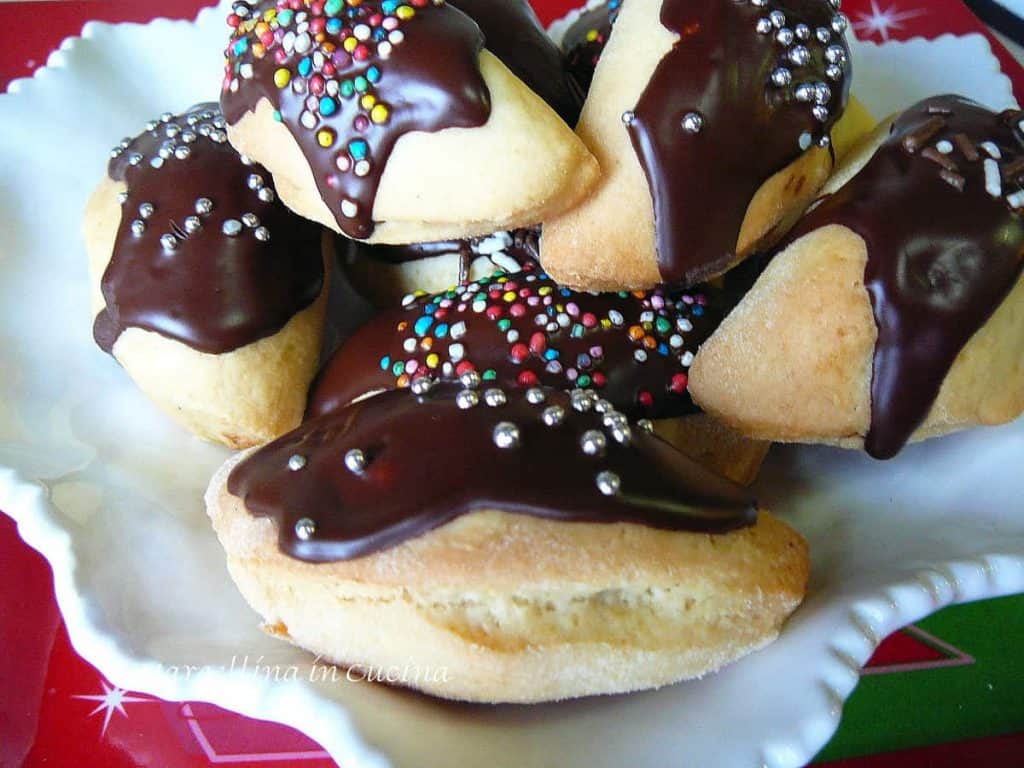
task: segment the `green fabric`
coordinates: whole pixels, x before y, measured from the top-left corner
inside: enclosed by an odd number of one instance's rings
[[[925,631],[975,657],[975,663],[967,666],[864,676],[845,706],[841,727],[816,760],[823,762],[908,748],[1024,731],[1024,654],[1020,653],[1024,634],[1024,594],[950,607],[916,624]]]

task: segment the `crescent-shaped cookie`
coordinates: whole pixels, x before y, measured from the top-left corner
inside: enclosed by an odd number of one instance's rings
[[[302,419],[307,389],[316,369],[323,335],[327,282],[324,265],[332,258],[331,238],[322,228],[291,213],[279,202],[266,170],[239,156],[227,142],[223,121],[215,104],[201,104],[178,116],[166,114],[114,149],[107,174],[88,201],[83,226],[90,267],[95,341],[113,355],[150,399],[180,424],[201,437],[237,448],[260,444],[295,427]]]
[[[536,386],[588,390],[618,410],[637,417],[666,418],[695,412],[687,388],[689,367],[701,342],[712,334],[736,298],[730,290],[709,287],[673,295],[660,288],[646,291],[593,294],[562,288],[533,261],[525,261],[517,274],[495,273],[485,279],[432,294],[415,293],[379,315],[353,335],[325,366],[310,396],[310,414],[323,414],[376,391],[410,387],[418,377],[456,381],[469,373],[490,386],[528,388]]]
[[[474,236],[534,224],[575,204],[586,194],[598,176],[597,163],[560,117],[486,48],[479,25],[455,7],[426,0],[333,0],[299,3],[300,10],[278,10],[275,0],[236,4],[229,22],[233,27],[221,97],[231,142],[242,152],[269,167],[283,200],[295,211],[348,236],[370,242],[406,243]]]
[[[778,238],[812,201],[832,170],[828,132],[844,110],[850,78],[844,19],[828,0],[773,0],[755,3],[712,0],[632,0],[623,4],[596,69],[577,132],[601,164],[602,177],[594,193],[580,205],[560,216],[544,220],[541,258],[547,270],[563,284],[593,290],[646,288],[659,283],[690,286],[728,270],[758,245]]]
[[[1024,221],[1024,145],[1020,111],[997,114],[958,96],[928,98],[885,123],[828,185],[827,194],[780,247],[757,284],[700,350],[691,372],[691,393],[704,410],[746,434],[773,440],[827,443],[865,449],[876,458],[891,458],[905,443],[973,426],[1006,422],[1024,411]]]
[[[208,510],[228,558],[228,570],[269,631],[317,654],[324,660],[355,667],[418,670],[398,682],[449,699],[494,702],[533,702],[643,689],[702,675],[770,642],[803,597],[808,573],[806,546],[800,535],[756,506],[742,490],[703,471],[654,436],[628,425],[613,414],[595,412],[591,403],[578,411],[567,394],[541,389],[542,397],[508,390],[505,402],[462,407],[466,391],[440,384],[432,392],[391,391],[305,424],[300,430],[256,452],[234,458],[217,473],[207,493]]]
[[[514,272],[491,269],[487,276],[432,295],[419,290],[388,307],[349,338],[322,369],[310,394],[309,416],[323,415],[376,392],[412,386],[418,378],[453,381],[478,378],[488,386],[530,388],[539,384],[564,389],[590,389],[600,406],[651,418],[657,434],[700,464],[745,486],[754,481],[771,444],[747,439],[696,412],[687,391],[687,369],[701,342],[709,336],[749,283],[749,277],[732,273],[725,286],[671,295],[659,289],[647,292],[592,294],[562,289],[539,268],[530,235],[514,241],[518,258]],[[356,246],[362,251],[389,251],[389,246]],[[394,247],[400,253],[424,253],[415,247]],[[371,269],[371,261],[363,259],[350,266]],[[437,262],[446,256],[421,257],[418,262]],[[439,264],[422,266],[424,272],[442,268]],[[470,260],[465,248],[460,259]]]

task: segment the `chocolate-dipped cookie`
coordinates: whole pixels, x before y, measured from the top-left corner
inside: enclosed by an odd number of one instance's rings
[[[838,172],[820,203],[797,225],[752,290],[704,346],[692,369],[691,388],[699,404],[730,426],[767,439],[830,443],[861,448],[880,459],[894,456],[905,443],[977,425],[1007,422],[1024,411],[1024,218],[1024,163],[1023,112],[1011,111],[998,114],[959,96],[940,96],[923,101],[882,125],[873,139]],[[740,367],[744,376],[729,375]]]
[[[160,407],[196,435],[239,448],[262,443],[296,426],[301,420],[308,386],[315,372],[322,339],[326,290],[325,264],[331,253],[331,239],[323,228],[290,212],[278,199],[268,171],[236,153],[227,141],[224,121],[216,104],[201,104],[180,115],[165,114],[149,123],[141,135],[123,140],[112,152],[107,174],[87,204],[83,227],[90,262],[94,336],[98,345],[117,359],[140,388]]]
[[[565,32],[560,43],[565,55],[568,70],[584,93],[588,93],[597,64],[610,36],[612,28],[618,16],[623,0],[606,0],[596,5],[588,4]]]
[[[549,105],[570,127],[576,124],[583,101],[583,94],[577,81],[572,77],[565,58],[559,48],[547,34],[527,0],[449,0],[450,4],[467,14],[478,24],[484,36],[486,48],[529,88]]]
[[[632,0],[623,4],[599,64],[576,131],[601,163],[602,178],[593,194],[566,214],[544,221],[541,261],[562,284],[593,290],[645,288],[660,283],[686,287],[727,271],[759,245],[778,239],[813,199],[831,172],[830,129],[843,112],[850,80],[849,54],[844,37],[846,21],[829,0],[696,0]]]
[[[510,231],[500,231],[487,236],[465,239],[403,245],[369,245],[360,241],[346,241],[342,247],[347,275],[359,292],[382,310],[397,307],[406,295],[414,293],[438,293],[455,286],[486,280],[498,270],[508,274],[516,274],[525,262],[535,262],[539,252],[537,228]]]
[[[227,554],[231,576],[271,631],[329,660],[355,666],[383,665],[448,670],[444,676],[420,676],[402,682],[441,697],[466,700],[532,702],[653,687],[705,673],[771,641],[803,595],[809,568],[801,536],[761,510],[744,490],[705,471],[620,413],[595,409],[597,396],[538,388],[483,391],[421,381],[414,390],[388,391],[314,420],[262,449],[232,459],[217,473],[207,494],[208,511]]]
[[[334,410],[369,393],[408,386],[420,377],[456,380],[465,375],[476,376],[487,386],[530,388],[540,385],[566,389],[585,389],[630,415],[663,418],[688,414],[695,410],[687,390],[688,370],[700,343],[714,332],[733,300],[729,292],[712,288],[670,296],[663,290],[593,294],[575,292],[559,286],[534,261],[526,261],[518,274],[496,273],[487,279],[433,294],[408,295],[402,305],[384,312],[357,332],[327,364],[311,394],[310,413],[315,415]]]
[[[283,199],[293,210],[350,237],[371,242],[406,243],[475,236],[533,224],[573,205],[589,191],[599,173],[596,161],[558,115],[486,48],[481,26],[455,7],[436,0],[326,0],[236,2],[228,22],[232,28],[221,100],[233,145],[270,168]],[[467,9],[484,14],[483,0],[465,3]]]

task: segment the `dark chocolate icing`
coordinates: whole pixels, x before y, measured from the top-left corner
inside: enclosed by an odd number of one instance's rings
[[[606,45],[623,0],[609,0],[591,9],[583,11],[577,19],[566,31],[562,40],[562,48],[565,53],[568,70],[585,94],[589,90],[597,63]]]
[[[128,190],[121,196],[121,217],[111,258],[100,283],[106,306],[94,322],[94,339],[108,353],[125,328],[136,327],[161,334],[212,355],[228,352],[276,333],[297,313],[311,304],[323,289],[322,228],[291,213],[277,200],[267,170],[240,157],[225,140],[224,123],[216,104],[200,104],[178,117],[168,113],[150,123],[140,136],[125,140],[113,150],[107,173],[112,180],[124,182]]]
[[[377,308],[353,286],[340,249],[352,241],[335,234],[335,256],[332,260],[328,294],[326,304],[323,340],[319,357],[321,364],[330,359],[338,348],[359,329],[378,314]]]
[[[636,523],[663,529],[720,533],[755,523],[757,505],[742,488],[709,472],[640,426],[630,427],[624,416],[613,411],[597,412],[594,394],[535,389],[527,391],[463,390],[452,384],[440,384],[424,396],[394,389],[308,422],[244,460],[229,474],[228,491],[243,499],[250,513],[275,520],[281,550],[292,557],[313,562],[345,560],[388,548],[475,510],[494,509],[564,521]]]
[[[345,235],[365,239],[374,233],[373,207],[381,176],[397,140],[412,131],[436,132],[450,127],[481,127],[490,116],[490,95],[477,65],[484,38],[476,23],[456,9],[436,0],[315,0],[263,0],[257,3],[236,2],[228,23],[235,28],[229,45],[221,101],[227,120],[234,125],[263,98],[270,102],[299,145],[312,170],[321,195]]]
[[[666,284],[692,285],[726,270],[736,262],[736,244],[748,205],[762,183],[796,159],[809,145],[827,142],[829,130],[845,108],[850,76],[847,47],[842,32],[847,24],[827,0],[770,0],[762,6],[734,0],[663,0],[660,22],[681,38],[661,60],[632,112],[622,116],[649,183],[654,203],[659,270]]]
[[[558,286],[534,261],[526,261],[518,275],[495,274],[492,278],[433,295],[406,297],[404,306],[382,313],[352,337],[329,362],[311,393],[309,414],[316,415],[335,410],[368,392],[408,386],[421,375],[452,380],[471,370],[496,386],[521,388],[542,385],[566,389],[575,387],[591,389],[624,413],[660,418],[685,414],[696,410],[688,394],[688,367],[700,343],[712,333],[736,299],[731,294],[711,288],[671,297],[661,290],[596,294],[577,292]]]
[[[883,460],[897,454],[928,414],[957,355],[999,306],[1021,275],[1024,252],[1024,222],[1018,210],[1024,206],[1024,143],[1020,123],[1024,113],[997,114],[958,96],[938,96],[919,103],[898,117],[889,137],[858,174],[813,210],[787,239],[787,243],[828,224],[843,224],[866,240],[868,257],[864,278],[878,328],[871,388],[871,424],[865,443],[867,452]]]
[[[566,69],[565,61],[560,50],[548,36],[527,0],[449,0],[450,4],[467,14],[480,26],[485,38],[485,47],[507,66],[511,71],[552,108],[570,125],[575,125],[582,105],[583,97],[579,87]]]

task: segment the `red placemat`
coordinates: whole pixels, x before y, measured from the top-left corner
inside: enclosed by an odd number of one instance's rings
[[[49,565],[21,541],[12,522],[0,514],[0,733],[0,767],[158,766],[168,768],[233,764],[245,768],[299,765],[324,768],[335,765],[316,743],[286,726],[253,720],[202,703],[171,703],[116,688],[74,652],[55,605]],[[821,756],[834,768],[947,768],[974,765],[996,768],[1024,766],[1024,663],[1013,644],[1024,637],[1024,596],[952,608],[889,637],[867,666],[860,686],[847,704],[842,727]],[[34,72],[64,37],[78,33],[86,20],[145,21],[156,16],[191,19],[202,4],[197,0],[165,0],[159,4],[126,0],[0,3],[0,26],[6,31],[0,51],[0,86]],[[858,37],[878,41],[986,31],[958,0],[848,0],[844,8]],[[994,50],[1019,96],[1024,92],[1024,71],[1004,48],[989,35]],[[546,24],[577,4],[574,0],[540,0],[534,4]]]

